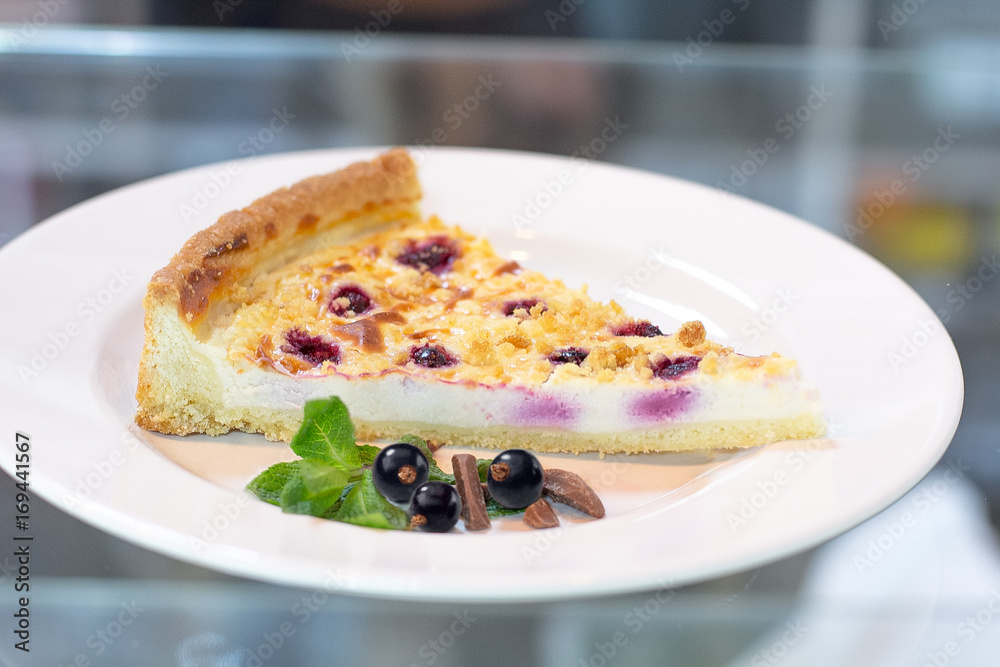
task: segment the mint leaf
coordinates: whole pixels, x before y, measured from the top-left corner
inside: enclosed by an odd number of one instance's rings
[[[477,459],[476,463],[481,483],[486,483],[488,470],[492,463],[492,459]]]
[[[280,503],[284,512],[317,516],[323,516],[331,506],[338,502],[350,476],[348,472],[336,466],[313,460],[304,460],[299,463],[297,472],[289,478],[281,492]]]
[[[384,514],[378,513],[368,513],[338,520],[345,522],[366,527],[384,529],[388,530],[394,528]]]
[[[282,490],[288,481],[298,473],[298,468],[301,461],[293,461],[291,462],[280,462],[271,466],[262,472],[249,483],[246,488],[255,494],[259,499],[272,504],[280,506]]]
[[[350,523],[358,521],[372,521],[368,515],[377,514],[383,515],[389,528],[400,529],[405,529],[408,522],[405,512],[390,503],[375,488],[370,470],[365,470],[361,480],[357,482],[344,499],[342,505],[333,519]],[[369,525],[369,523],[362,523],[359,525]]]
[[[349,470],[363,466],[362,456],[356,445],[354,427],[345,404],[337,396],[324,400],[309,401],[305,404],[303,424],[290,443],[291,449],[303,459],[322,461]]]
[[[451,484],[455,484],[455,480],[454,475],[446,473],[438,466],[426,441],[419,437],[411,434],[405,434],[399,438],[398,442],[403,442],[418,447],[425,455],[427,459],[429,467],[429,475],[428,479],[431,481],[442,481]]]
[[[514,515],[523,513],[525,509],[513,509],[505,507],[492,498],[485,502],[488,515],[492,518]]]
[[[323,519],[334,520],[342,505],[344,500],[356,484],[356,480],[348,483],[344,488],[338,500],[330,508],[326,510],[322,516]],[[360,479],[360,474],[357,478]]]
[[[372,465],[375,459],[381,450],[380,448],[372,445],[356,445],[363,465]]]

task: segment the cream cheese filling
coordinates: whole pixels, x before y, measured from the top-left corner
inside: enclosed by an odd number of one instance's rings
[[[481,428],[493,426],[552,429],[584,433],[605,433],[709,421],[769,420],[821,414],[815,391],[789,378],[768,379],[761,383],[731,378],[693,374],[674,383],[657,381],[648,386],[624,386],[582,379],[575,382],[545,383],[537,387],[510,385],[493,386],[463,382],[448,382],[396,372],[370,377],[288,375],[247,363],[237,369],[222,351],[198,343],[211,361],[224,389],[220,401],[228,409],[264,408],[299,416],[305,401],[339,395],[356,419],[375,422],[395,421],[446,425],[461,428]]]

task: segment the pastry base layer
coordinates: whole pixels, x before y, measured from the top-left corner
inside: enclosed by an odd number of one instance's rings
[[[373,422],[356,424],[361,436],[367,438],[393,439],[407,433],[420,433],[426,439],[443,444],[453,444],[502,450],[514,447],[528,448],[538,452],[569,453],[602,452],[607,453],[649,453],[669,451],[690,451],[720,448],[719,443],[726,443],[724,448],[745,448],[786,440],[820,437],[824,431],[823,423],[817,416],[808,415],[787,419],[707,422],[694,424],[681,424],[645,431],[626,431],[611,433],[580,433],[495,426],[476,429],[451,428],[410,422]]]

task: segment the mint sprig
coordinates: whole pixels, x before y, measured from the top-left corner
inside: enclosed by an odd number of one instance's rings
[[[250,481],[246,487],[264,501],[281,507],[284,512],[309,515],[373,528],[403,530],[409,521],[405,512],[385,499],[375,488],[370,467],[380,451],[379,447],[356,443],[355,430],[346,406],[337,396],[328,399],[310,401],[305,404],[303,424],[290,443],[291,448],[301,459],[274,464]],[[406,434],[398,440],[416,446],[426,455],[429,467],[429,479],[454,484],[454,475],[445,472],[438,466],[426,441],[417,436]],[[524,511],[506,508],[491,498],[487,503],[487,511],[490,517],[510,516]],[[485,481],[491,459],[478,459],[476,463],[481,483]]]
[[[407,525],[406,513],[386,500],[374,487],[370,467],[380,451],[379,447],[356,443],[355,430],[346,405],[337,396],[328,399],[310,401],[305,404],[303,424],[290,442],[290,448],[302,458],[296,461],[276,463],[258,475],[246,487],[262,500],[280,506],[284,512],[308,515],[376,528],[389,529],[405,529]],[[425,442],[415,436],[404,436],[403,441],[412,443],[424,450],[430,464],[440,479],[455,478],[446,474],[436,465]]]

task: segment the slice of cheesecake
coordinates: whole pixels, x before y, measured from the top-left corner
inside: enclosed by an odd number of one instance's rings
[[[649,322],[630,318],[617,303],[599,304],[585,293],[497,255],[487,241],[418,214],[420,188],[410,156],[399,148],[372,161],[310,179],[268,195],[194,236],[150,283],[146,299],[146,338],[139,371],[137,423],[145,428],[173,434],[220,434],[235,429],[288,441],[299,427],[305,401],[336,395],[347,403],[361,438],[393,438],[409,432],[437,442],[498,448],[525,447],[540,451],[642,452],[742,447],[823,435],[824,425],[815,391],[800,381],[795,362],[779,356],[747,357],[707,340],[700,322],[688,322],[669,336]]]

